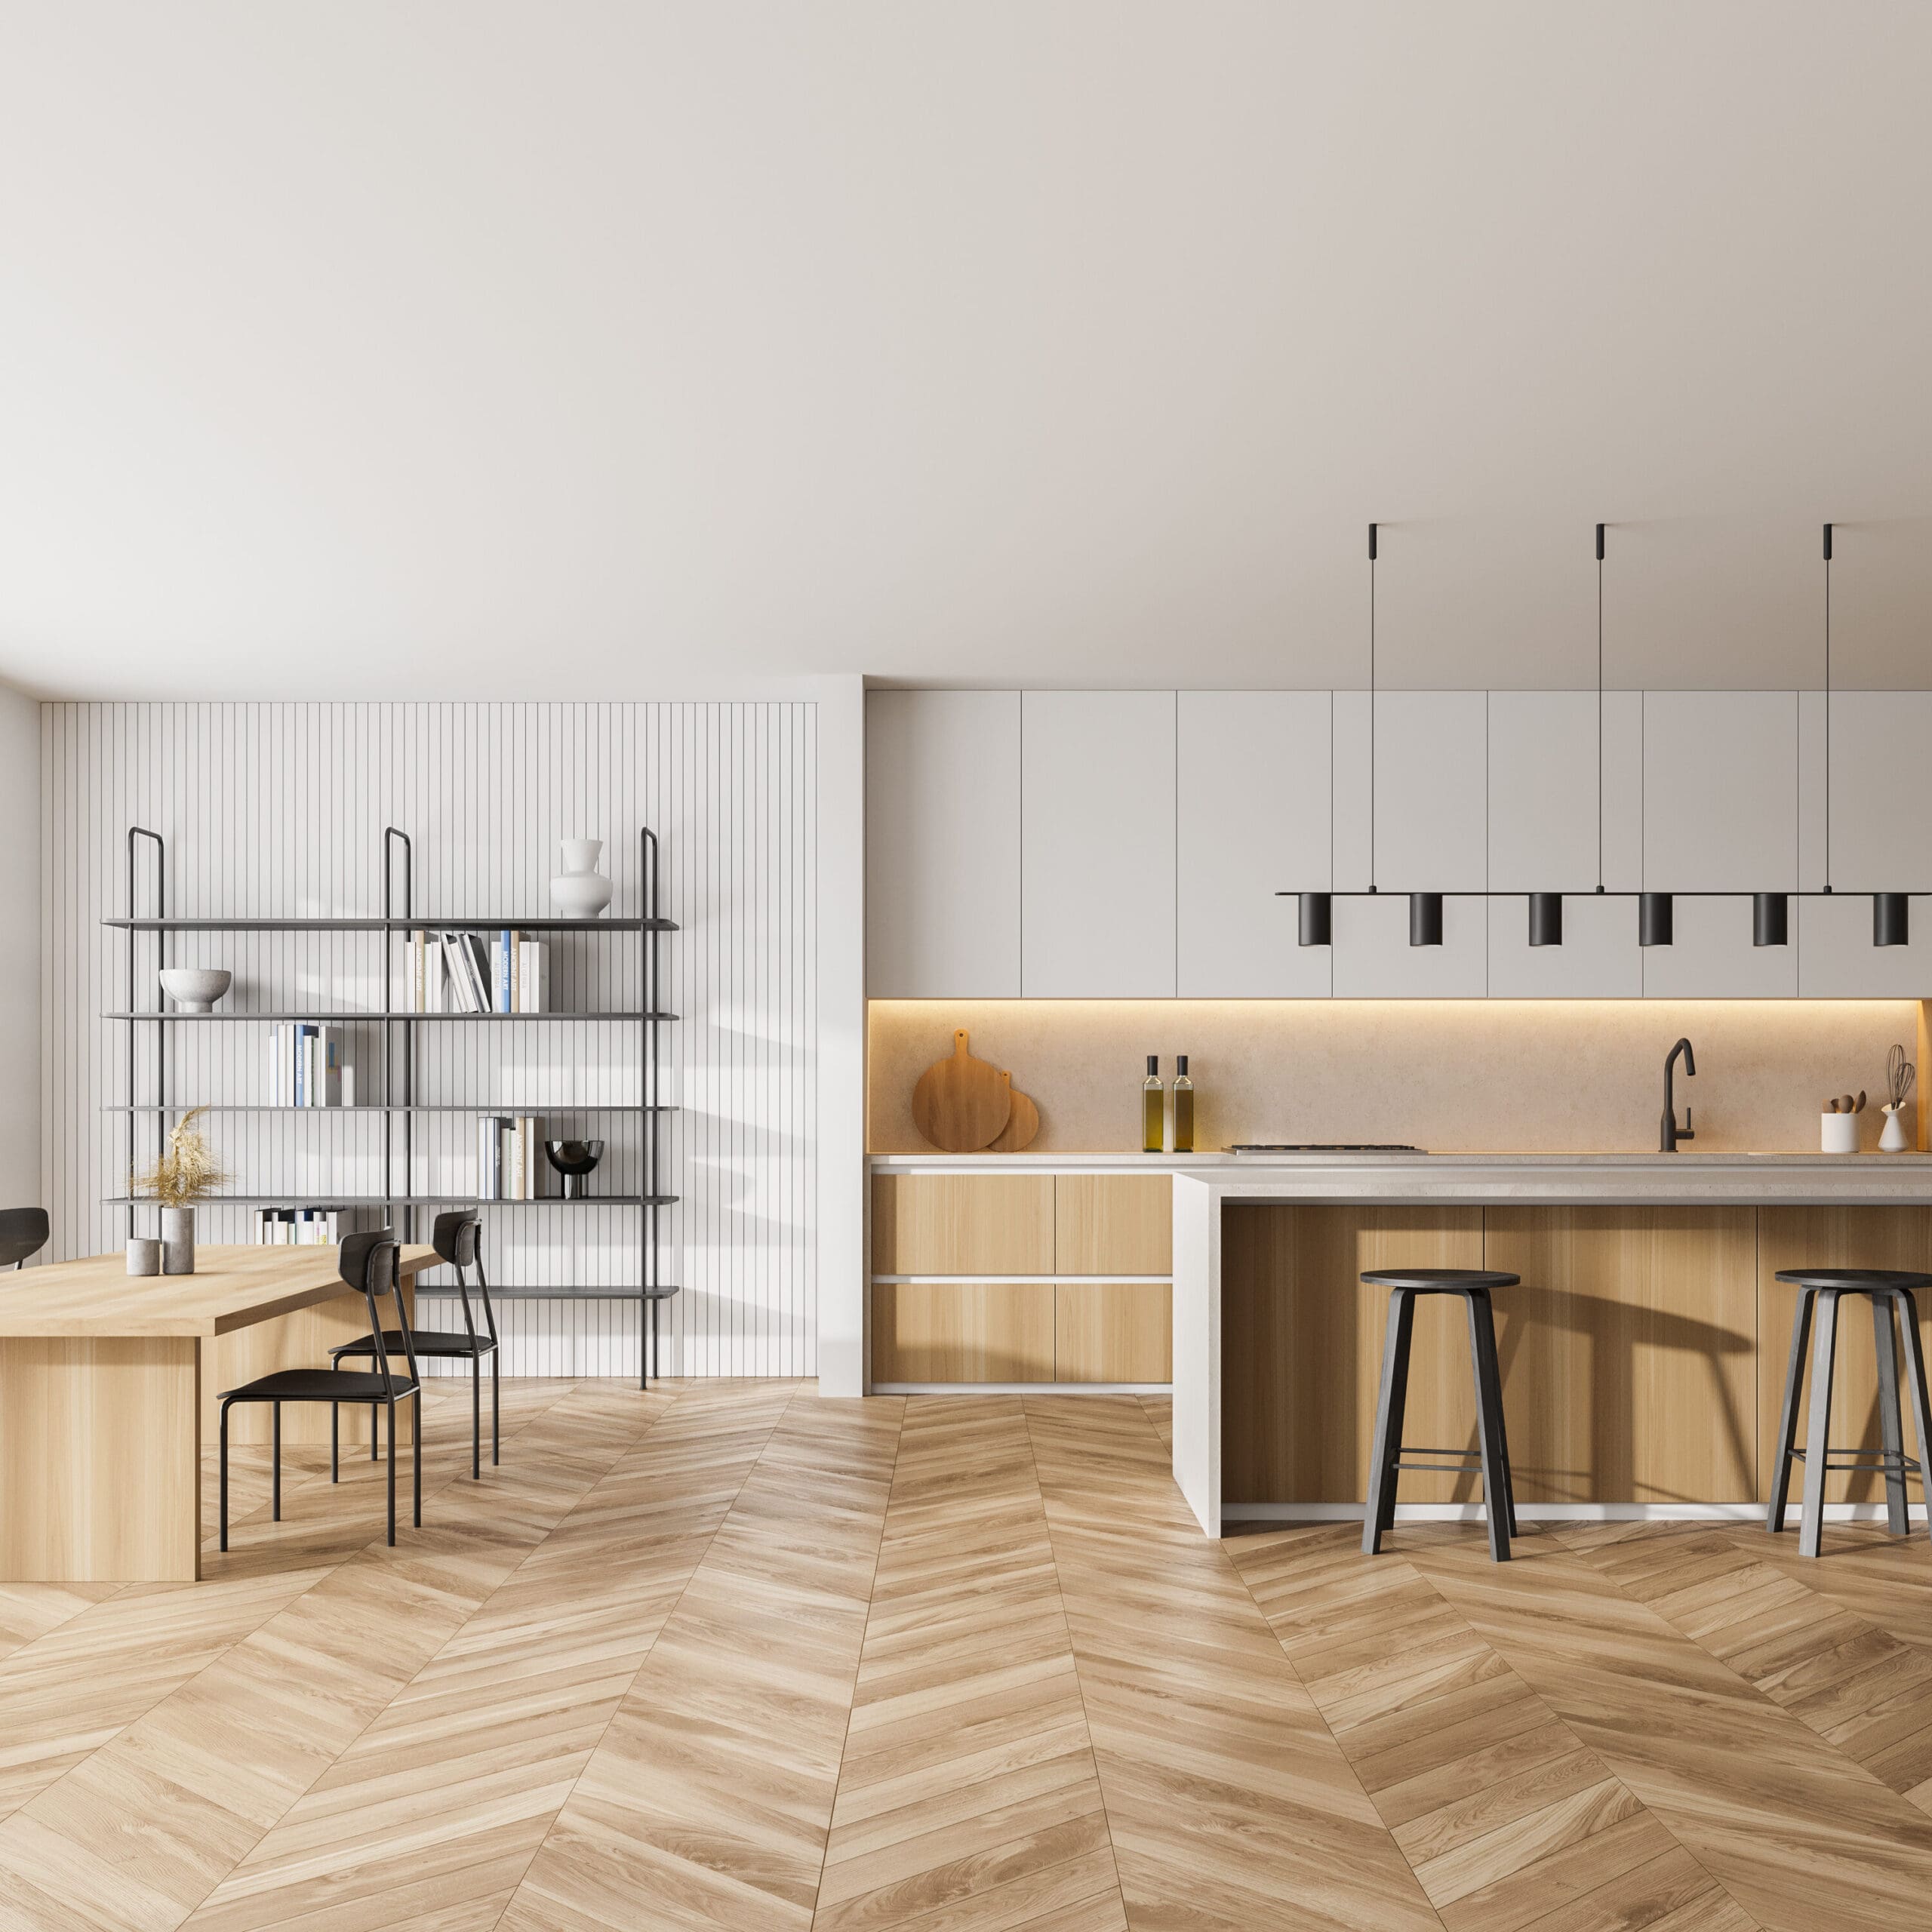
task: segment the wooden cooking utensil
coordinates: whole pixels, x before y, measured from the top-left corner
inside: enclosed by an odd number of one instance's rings
[[[948,1152],[961,1152],[983,1150],[1005,1129],[1012,1110],[1010,1075],[970,1054],[967,1029],[955,1030],[952,1057],[933,1063],[918,1079],[912,1097],[912,1112],[916,1127],[930,1143]]]
[[[1011,1088],[1011,1072],[1003,1072],[1001,1077],[1008,1085],[1012,1110],[1006,1126],[986,1150],[1003,1154],[1020,1152],[1035,1138],[1041,1126],[1037,1105],[1020,1090]]]

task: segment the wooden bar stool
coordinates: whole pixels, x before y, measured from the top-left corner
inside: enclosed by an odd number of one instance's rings
[[[1932,1286],[1932,1275],[1906,1270],[1804,1269],[1778,1271],[1777,1279],[1796,1285],[1801,1291],[1795,1314],[1767,1528],[1775,1534],[1783,1528],[1793,1460],[1805,1463],[1799,1547],[1802,1557],[1820,1555],[1826,1474],[1832,1470],[1876,1469],[1885,1476],[1888,1529],[1894,1536],[1909,1534],[1906,1476],[1917,1474],[1924,1484],[1924,1460],[1932,1443],[1932,1411],[1917,1323],[1915,1291]],[[1847,1294],[1868,1298],[1872,1303],[1881,1444],[1877,1457],[1827,1446],[1840,1300]],[[1798,1401],[1814,1316],[1817,1333],[1809,1401],[1806,1446],[1795,1447]],[[1919,1456],[1909,1458],[1903,1451],[1898,1346],[1901,1339]]]
[[[1491,1289],[1517,1285],[1521,1277],[1509,1272],[1452,1269],[1374,1270],[1361,1274],[1363,1284],[1391,1290],[1362,1542],[1364,1554],[1379,1554],[1383,1535],[1392,1527],[1398,1472],[1404,1469],[1481,1473],[1491,1553],[1497,1562],[1509,1559],[1509,1538],[1517,1532],[1491,1297]],[[1461,1449],[1413,1449],[1417,1456],[1459,1459],[1454,1461],[1404,1463],[1403,1428],[1416,1298],[1424,1294],[1454,1294],[1463,1299],[1468,1318],[1478,1421],[1478,1456],[1472,1462]]]

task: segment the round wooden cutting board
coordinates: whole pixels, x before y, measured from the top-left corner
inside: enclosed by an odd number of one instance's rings
[[[989,1145],[986,1151],[1002,1153],[1018,1152],[1029,1145],[1039,1132],[1040,1118],[1036,1104],[1020,1090],[1011,1088],[1011,1073],[1002,1073],[1001,1078],[1008,1083],[1012,1111],[1005,1128]]]
[[[953,1056],[933,1063],[920,1078],[912,1095],[912,1113],[918,1131],[931,1143],[948,1152],[962,1152],[985,1149],[1005,1129],[1013,1109],[1009,1075],[969,1053],[968,1031],[955,1032]]]

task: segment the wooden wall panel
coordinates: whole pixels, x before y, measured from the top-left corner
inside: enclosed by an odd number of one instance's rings
[[[872,1272],[876,1275],[1052,1274],[1054,1271],[1054,1180],[1052,1175],[881,1174],[873,1177]]]
[[[1481,1209],[1304,1208],[1231,1204],[1223,1210],[1223,1491],[1231,1514],[1244,1501],[1357,1503],[1364,1500],[1386,1312],[1386,1292],[1364,1287],[1358,1278],[1366,1269],[1402,1266],[1476,1267],[1484,1265]],[[1473,1443],[1474,1416],[1466,1321],[1460,1302],[1430,1297],[1418,1306],[1408,1398],[1407,1439],[1427,1447]],[[1441,1501],[1475,1497],[1480,1483],[1472,1475],[1416,1474],[1404,1478],[1404,1501]]]
[[[1061,1174],[1056,1181],[1055,1272],[1063,1275],[1168,1275],[1172,1269],[1172,1180],[1170,1176]]]
[[[875,1282],[872,1291],[873,1378],[879,1383],[1051,1382],[1054,1371],[1054,1287],[1051,1282]]]
[[[1172,1290],[1167,1282],[1061,1282],[1056,1287],[1055,1380],[1062,1383],[1168,1383],[1172,1377]]]
[[[1754,1210],[1647,1208],[1487,1210],[1485,1266],[1521,1274],[1522,1285],[1495,1294],[1512,1464],[1518,1502],[1734,1502],[1753,1497],[1758,1427],[1755,1364],[1758,1324]]]
[[[1774,1278],[1780,1269],[1811,1267],[1883,1268],[1932,1272],[1932,1214],[1918,1208],[1768,1208],[1760,1212],[1757,1291],[1760,1337],[1756,1393],[1758,1422],[1758,1497],[1768,1499],[1792,1321],[1799,1290]],[[1842,1303],[1835,1364],[1831,1447],[1875,1454],[1879,1447],[1874,1338],[1869,1303],[1848,1299]],[[1875,1472],[1834,1472],[1826,1478],[1829,1500],[1883,1501],[1883,1486]],[[1932,1295],[1919,1296],[1922,1344],[1932,1358]],[[1797,1524],[1795,1500],[1802,1491],[1803,1464],[1794,1466],[1789,1524]],[[1917,1454],[1908,1403],[1904,1410],[1907,1454]],[[1799,1440],[1801,1444],[1809,1409],[1808,1387],[1800,1407]],[[1918,1487],[1912,1482],[1908,1492],[1916,1502]]]

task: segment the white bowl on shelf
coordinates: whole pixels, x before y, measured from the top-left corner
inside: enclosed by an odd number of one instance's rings
[[[226,969],[162,968],[158,977],[164,991],[182,1011],[191,1013],[210,1013],[216,1002],[229,991],[233,977],[231,971]]]

